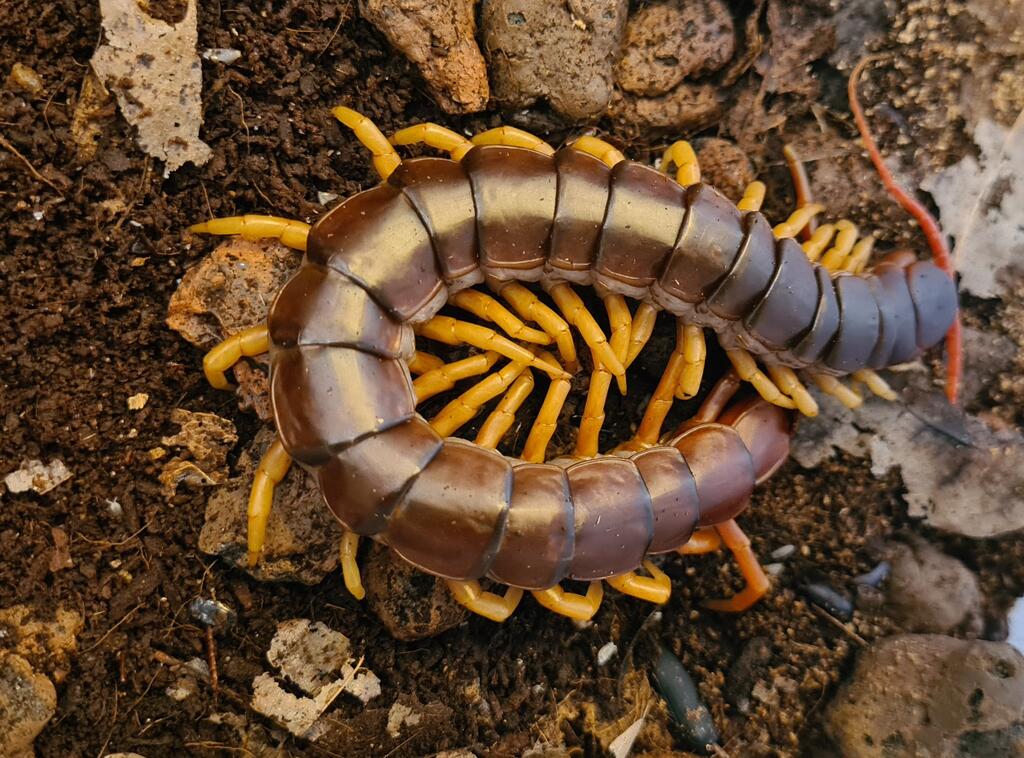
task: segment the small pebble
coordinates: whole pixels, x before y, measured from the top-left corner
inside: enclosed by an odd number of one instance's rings
[[[703,754],[707,754],[707,746],[719,743],[719,736],[710,713],[700,698],[696,685],[677,657],[665,647],[659,646],[658,656],[654,664],[653,673],[656,687],[664,699],[673,722],[679,727],[684,741],[690,749]]]
[[[29,94],[38,94],[43,88],[43,84],[42,80],[36,72],[31,68],[23,64],[17,62],[12,65],[6,84],[11,87],[22,91]]]
[[[792,544],[787,544],[776,549],[771,552],[771,558],[777,561],[785,560],[791,556],[796,552],[796,546]]]
[[[109,512],[112,516],[119,517],[123,514],[123,506],[115,499],[106,499],[106,504]]]
[[[195,598],[188,604],[188,609],[193,618],[205,626],[217,629],[233,623],[236,619],[236,612],[225,604],[212,599],[200,598]]]
[[[771,563],[766,565],[762,568],[764,568],[765,572],[771,576],[777,576],[781,575],[784,569],[784,564],[780,563]]]
[[[891,572],[891,564],[887,561],[882,561],[870,571],[864,574],[855,577],[853,581],[857,584],[877,588],[888,578]]]
[[[608,642],[599,649],[597,653],[597,662],[598,666],[605,666],[617,652],[617,645],[613,642]]]
[[[829,585],[819,582],[802,586],[802,590],[809,600],[834,616],[844,621],[852,618],[853,606],[850,600]]]
[[[203,51],[202,55],[203,59],[220,63],[229,64],[238,60],[242,55],[241,51],[231,48],[211,48]]]
[[[318,192],[317,196],[319,204],[327,206],[326,205],[339,197],[338,193],[328,192]]]

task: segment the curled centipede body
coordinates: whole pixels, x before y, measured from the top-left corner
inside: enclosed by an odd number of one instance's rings
[[[738,207],[704,182],[689,145],[677,142],[665,155],[676,177],[626,159],[609,144],[589,137],[556,151],[526,133],[502,127],[471,141],[435,125],[412,127],[391,138],[396,145],[419,141],[448,151],[452,157],[401,159],[372,123],[346,108],[335,112],[371,150],[383,182],[342,202],[311,227],[268,217],[238,217],[199,224],[197,231],[276,237],[306,253],[303,265],[275,298],[266,326],[231,338],[209,354],[206,365],[211,381],[224,387],[223,371],[241,355],[271,351],[272,399],[279,440],[260,467],[250,506],[250,558],[258,557],[273,487],[294,459],[314,475],[331,510],[348,531],[342,557],[351,590],[361,593],[353,558],[358,535],[374,537],[423,570],[448,579],[457,599],[481,615],[503,620],[528,588],[546,607],[577,618],[589,618],[600,603],[601,579],[625,592],[661,603],[668,597],[667,578],[646,556],[669,551],[697,552],[720,537],[736,556],[749,586],[737,596],[711,605],[727,611],[747,607],[768,585],[735,521],[755,486],[787,458],[791,407],[812,414],[817,408],[794,369],[852,406],[858,399],[837,377],[852,374],[883,395],[889,390],[872,370],[907,361],[942,339],[957,313],[956,287],[945,271],[901,253],[866,271],[871,239],[857,243],[852,225],[824,225],[802,245],[794,239],[820,208],[807,204],[774,229],[758,210],[764,185],[752,184]],[[678,321],[678,342],[635,436],[601,455],[596,446],[611,381],[626,391],[626,370],[650,335],[655,315],[663,310]],[[571,327],[576,328],[593,355],[594,370],[574,455],[546,461],[548,444],[577,359]],[[704,329],[713,329],[734,367],[693,419],[666,435],[660,430],[672,398],[695,395],[704,369]],[[537,373],[550,377],[548,394],[519,458],[505,457],[494,450]],[[509,362],[428,421],[416,411],[418,402],[488,370],[502,357]],[[416,336],[482,351],[447,366],[416,349]],[[452,436],[487,400],[507,392],[474,442]],[[608,337],[573,289],[591,286],[608,308]],[[483,324],[437,315],[446,302],[472,312]],[[560,590],[564,578],[592,581],[586,597]],[[503,596],[482,590],[477,580],[486,576],[510,587]],[[741,380],[751,381],[761,397],[733,399]]]

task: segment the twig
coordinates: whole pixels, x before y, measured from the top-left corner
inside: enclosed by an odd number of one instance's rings
[[[210,682],[215,704],[217,702],[219,693],[219,678],[217,666],[216,645],[212,626],[207,626],[206,630],[207,652],[208,664],[210,671]]]
[[[139,604],[126,613],[124,617],[115,624],[94,644],[88,648],[82,651],[83,655],[92,651],[98,647],[120,626],[139,609],[145,605],[145,602]]]
[[[867,641],[854,631],[850,629],[840,620],[819,606],[812,604],[811,607],[830,622],[845,633],[858,644],[863,647],[869,646]]]
[[[23,154],[19,151],[0,133],[0,146],[7,150],[19,159],[26,167],[34,178],[48,185],[63,198],[64,196],[60,189],[51,181],[41,174]]]

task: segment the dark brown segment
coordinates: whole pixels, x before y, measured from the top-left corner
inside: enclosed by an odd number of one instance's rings
[[[402,326],[377,304],[362,287],[343,275],[321,265],[307,264],[299,269],[280,291],[270,309],[268,319],[271,342],[276,347],[291,347],[297,345],[334,345],[351,347],[385,357],[398,357],[402,346]]]
[[[448,438],[437,455],[416,479],[391,517],[386,535],[386,542],[403,558],[426,572],[457,580],[477,579],[487,573],[503,533],[511,496],[512,465],[500,454],[460,439]]]
[[[575,511],[575,553],[570,569],[570,577],[581,580],[594,580],[629,572],[640,566],[653,535],[653,520],[651,496],[646,488],[635,463],[629,459],[610,456],[578,462],[568,467],[567,474]]]
[[[792,350],[793,355],[801,361],[816,363],[825,355],[827,349],[838,332],[840,318],[838,301],[831,275],[828,270],[821,266],[815,266],[815,275],[818,283],[817,300],[817,308],[811,328]]]
[[[653,283],[660,273],[666,258],[671,254],[686,213],[685,199],[686,191],[674,180],[650,167],[630,161],[621,161],[611,169],[610,191],[595,268],[600,273],[630,286],[645,287]]]
[[[533,269],[543,265],[554,216],[556,196],[556,175],[554,158],[522,147],[479,146],[470,150],[461,162],[471,180],[476,211],[480,264],[486,268]]]
[[[895,335],[894,342],[889,355],[886,359],[885,365],[895,365],[913,359],[919,352],[917,337],[917,318],[914,304],[909,291],[905,268],[897,264],[883,263],[872,270],[875,280],[875,293],[877,301],[885,300],[889,309]]]
[[[767,291],[744,323],[747,330],[767,347],[775,349],[784,349],[791,346],[810,329],[816,313],[819,287],[813,267],[799,244],[792,239],[787,238],[778,241],[775,273]]]
[[[776,244],[771,225],[761,213],[748,213],[743,220],[745,235],[732,268],[707,300],[708,309],[717,316],[732,320],[742,318],[766,292],[775,271],[776,263]]]
[[[595,258],[609,193],[610,170],[601,160],[572,148],[563,148],[555,154],[557,177],[557,200],[548,253],[548,262],[552,267],[565,270],[589,270]]]
[[[718,421],[735,429],[746,446],[754,465],[756,484],[760,484],[772,475],[789,457],[793,420],[793,414],[754,395],[732,404],[723,412]]]
[[[415,401],[407,369],[397,360],[386,360],[355,349],[340,347],[312,346],[273,351],[272,359],[271,396],[278,433],[288,453],[294,458],[306,464],[315,465],[325,461],[330,453],[366,435],[382,431],[412,417]]]
[[[675,550],[687,542],[695,529],[699,516],[699,501],[693,476],[681,453],[675,447],[655,447],[634,455],[630,458],[635,464],[651,497],[653,517],[653,538],[646,552],[657,553]]]
[[[661,287],[671,295],[690,303],[702,302],[712,293],[732,268],[744,238],[744,231],[741,214],[733,203],[716,190],[704,183],[688,187],[686,194],[687,212],[672,254],[659,280]]]
[[[327,266],[349,276],[366,288],[376,300],[404,322],[433,300],[444,286],[439,274],[429,234],[412,205],[399,189],[385,183],[353,196],[324,216],[310,231],[306,255],[309,261]]]
[[[440,271],[447,282],[451,282],[478,268],[475,208],[471,184],[461,164],[448,159],[428,157],[404,160],[388,179],[389,183],[401,189],[418,212],[432,239]]]
[[[868,274],[865,278],[871,288],[880,315],[879,328],[879,336],[874,349],[868,359],[867,366],[871,368],[883,368],[889,365],[889,359],[892,354],[899,330],[898,321],[899,315],[896,311],[896,304],[887,297],[878,278],[872,274]]]
[[[388,516],[412,482],[439,452],[443,442],[422,417],[416,415],[404,423],[368,437],[332,455],[327,462],[316,470],[316,478],[327,505],[346,528],[362,535],[374,535],[386,528]]]
[[[852,372],[865,367],[878,341],[880,320],[878,306],[868,282],[861,277],[850,274],[841,274],[833,280],[840,308],[840,328],[825,361],[826,366],[839,372]]]
[[[680,451],[694,477],[700,504],[699,526],[707,526],[723,522],[733,518],[743,510],[754,487],[756,475],[753,460],[738,432],[730,427],[715,423],[708,423],[686,430],[668,443]]]
[[[568,480],[564,469],[557,466],[541,464],[514,465],[511,501],[504,534],[490,569],[490,576],[499,582],[528,589],[546,589],[558,583],[568,571],[574,548],[574,515]]]
[[[952,324],[957,312],[957,293],[955,284],[946,273],[929,261],[918,261],[905,270],[910,294],[914,303],[917,319],[917,343],[919,348],[926,349],[940,342]]]

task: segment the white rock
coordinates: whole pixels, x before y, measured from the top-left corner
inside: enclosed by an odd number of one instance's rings
[[[7,490],[13,493],[19,493],[31,490],[39,494],[44,494],[73,476],[62,461],[54,458],[50,463],[44,465],[40,460],[29,460],[22,463],[21,468],[7,475],[4,480]]]
[[[617,652],[617,645],[613,642],[608,642],[599,649],[597,653],[597,662],[598,666],[603,666],[607,664]]]

